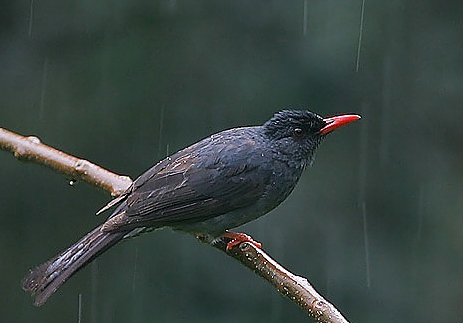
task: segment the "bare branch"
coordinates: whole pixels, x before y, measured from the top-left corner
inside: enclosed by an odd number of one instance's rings
[[[295,275],[284,268],[262,250],[252,244],[244,242],[227,252],[225,240],[219,240],[211,245],[231,256],[269,282],[281,293],[293,301],[318,322],[329,323],[349,323],[336,308],[322,297],[311,285],[306,278]],[[73,178],[79,179],[108,191],[114,196],[120,195],[133,181],[128,177],[115,174],[86,160],[77,158],[43,144],[36,136],[25,137],[0,128],[0,149],[11,151],[18,159],[32,161],[44,165]]]
[[[336,308],[322,297],[312,286],[306,278],[293,274],[282,266],[268,255],[261,249],[250,243],[244,242],[233,248],[227,253],[226,248],[227,244],[223,241],[214,244],[215,247],[231,256],[263,278],[273,285],[277,290],[297,304],[318,322],[325,323],[349,323]]]
[[[15,157],[21,160],[32,161],[46,166],[73,179],[77,179],[81,180],[110,192],[112,196],[117,196],[123,193],[130,185],[132,181],[129,177],[115,174],[86,160],[75,157],[46,145],[42,144],[39,138],[34,136],[25,137],[14,133],[0,127],[0,149],[7,150],[13,152]]]

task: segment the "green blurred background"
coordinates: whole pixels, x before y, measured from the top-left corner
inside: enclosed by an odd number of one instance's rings
[[[319,149],[314,165],[306,172],[290,198],[264,218],[240,228],[262,242],[266,251],[291,271],[304,276],[352,322],[463,322],[463,301],[463,5],[463,1],[365,1],[361,46],[358,54],[362,1],[219,1],[142,1],[30,1],[3,1],[0,16],[0,126],[27,135],[35,135],[48,144],[134,178],[163,157],[217,131],[237,126],[261,124],[280,108],[310,109],[325,116],[341,113],[360,113],[364,119],[332,134]],[[20,289],[20,280],[29,268],[56,254],[105,219],[93,214],[110,199],[109,195],[82,182],[70,187],[69,180],[41,166],[17,161],[10,153],[0,152],[0,322],[78,322],[79,314],[82,322],[310,322],[305,313],[236,261],[188,236],[163,230],[120,244],[71,279],[40,309],[33,307],[31,298]]]

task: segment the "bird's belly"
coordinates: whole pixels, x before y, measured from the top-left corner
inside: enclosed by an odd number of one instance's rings
[[[198,234],[200,233],[214,236],[218,236],[227,230],[237,227],[261,217],[275,208],[291,193],[293,186],[281,190],[281,186],[278,190],[267,190],[267,194],[252,205],[243,208],[237,209],[221,215],[216,216],[212,218],[198,222],[190,223],[183,223],[172,226],[173,229]]]
[[[248,208],[232,211],[200,222],[190,223],[184,223],[173,226],[173,229],[198,234],[200,233],[214,236],[218,236],[227,230],[233,228],[237,227],[253,220],[263,215],[262,212],[256,212],[259,210],[252,210]]]

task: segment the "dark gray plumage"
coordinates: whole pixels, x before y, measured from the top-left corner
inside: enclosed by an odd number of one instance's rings
[[[32,270],[22,281],[23,289],[35,294],[35,305],[42,305],[69,277],[122,239],[136,235],[148,230],[167,226],[174,229],[214,238],[220,237],[228,230],[258,218],[276,207],[291,193],[307,164],[312,161],[315,150],[325,135],[339,126],[360,118],[354,115],[341,116],[325,119],[309,111],[284,110],[276,114],[262,126],[236,128],[220,132],[202,140],[164,159],[140,176],[125,193],[110,203],[104,210],[114,205],[118,205],[107,221],[95,229],[69,248],[54,258]],[[227,236],[241,242],[242,236],[226,232]]]

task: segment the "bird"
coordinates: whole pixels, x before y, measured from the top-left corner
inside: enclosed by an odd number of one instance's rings
[[[360,115],[348,114],[324,118],[317,114],[306,110],[283,110],[276,113],[263,125],[234,128],[216,133],[160,161],[137,178],[125,192],[107,204],[97,214],[114,208],[108,219],[71,246],[53,258],[29,271],[22,281],[22,288],[35,296],[34,304],[41,307],[56,290],[74,274],[114,245],[121,241],[158,228],[168,227],[204,238],[212,243],[225,238],[227,251],[243,242],[250,242],[260,248],[260,243],[243,233],[228,231],[265,215],[275,208],[289,196],[299,180],[305,168],[313,162],[315,151],[323,139],[335,129],[359,119]]]

